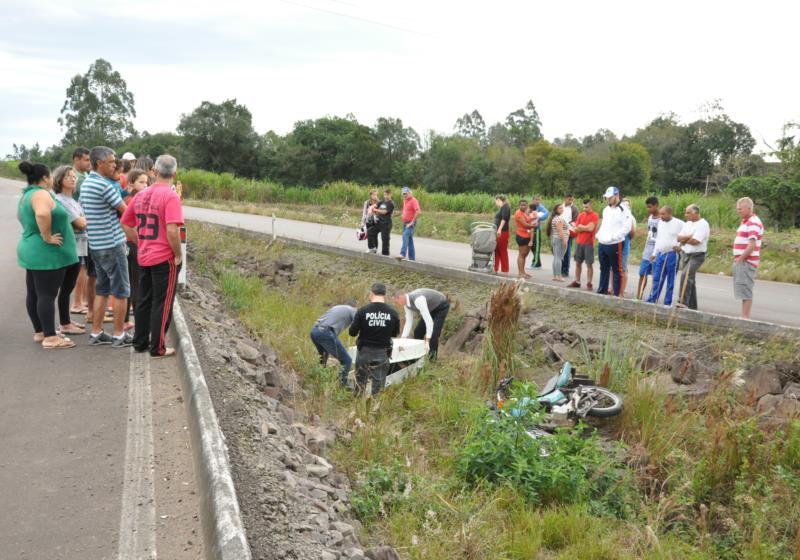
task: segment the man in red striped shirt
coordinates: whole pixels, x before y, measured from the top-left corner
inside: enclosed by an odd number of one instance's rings
[[[760,263],[760,251],[764,230],[762,222],[754,212],[754,205],[752,199],[744,197],[737,200],[736,211],[743,220],[737,230],[733,248],[734,262],[733,267],[734,297],[742,301],[741,319],[749,319],[752,306],[753,290],[757,269]]]

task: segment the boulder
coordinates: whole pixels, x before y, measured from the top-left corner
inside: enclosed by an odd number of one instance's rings
[[[755,401],[766,395],[771,394],[777,395],[783,392],[780,374],[775,370],[774,366],[760,365],[752,368],[745,374],[744,378],[746,391]]]
[[[671,378],[675,383],[687,385],[692,384],[696,381],[699,368],[693,354],[689,354],[677,352],[668,358],[667,363]]]
[[[400,560],[400,556],[395,549],[389,546],[379,546],[366,550],[364,554],[369,560]]]
[[[642,371],[647,372],[656,372],[662,370],[665,366],[665,356],[660,354],[652,353],[647,353],[643,358],[640,366]]]
[[[766,394],[759,399],[755,410],[760,414],[769,416],[774,414],[774,411],[783,399],[783,397],[779,395]]]
[[[248,344],[240,340],[236,342],[236,351],[239,357],[248,362],[253,363],[257,361],[261,354],[259,350]]]
[[[779,397],[780,401],[772,415],[787,419],[800,417],[800,401],[792,398]]]
[[[785,398],[792,398],[800,401],[800,383],[794,382],[788,382],[784,387],[783,394]]]

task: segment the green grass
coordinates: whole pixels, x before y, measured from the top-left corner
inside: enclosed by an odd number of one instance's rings
[[[0,161],[0,177],[8,178],[11,179],[24,180],[24,177],[18,168],[19,161]]]
[[[483,443],[475,438],[485,424],[485,392],[477,375],[478,354],[442,359],[412,379],[374,399],[352,400],[335,387],[336,368],[320,368],[308,336],[309,325],[328,305],[348,296],[362,296],[372,278],[391,278],[392,270],[384,265],[358,262],[359,276],[342,283],[341,277],[354,266],[341,258],[193,225],[194,268],[213,277],[243,322],[263,340],[275,347],[281,359],[296,369],[309,396],[300,406],[338,424],[341,437],[331,455],[338,468],[349,476],[354,488],[354,505],[364,524],[366,542],[385,542],[397,548],[403,558],[421,559],[684,559],[795,558],[800,532],[800,420],[778,429],[761,427],[723,375],[718,388],[705,398],[691,401],[662,394],[654,376],[640,371],[636,365],[644,349],[632,343],[607,348],[597,357],[586,356],[582,368],[597,377],[607,362],[613,368],[612,388],[625,394],[625,410],[616,423],[608,422],[605,434],[614,435],[629,448],[620,487],[636,499],[626,513],[605,511],[590,491],[579,496],[551,496],[546,505],[518,488],[529,478],[503,480],[485,476],[463,477],[463,458],[479,459],[484,446],[496,445],[497,435]],[[732,370],[769,359],[797,359],[798,344],[766,340],[752,347],[732,336],[713,338],[706,352]],[[558,473],[535,457],[518,475],[569,476],[559,490],[576,483],[585,492],[603,476],[604,458],[588,448],[590,460],[581,451]],[[257,275],[258,266],[282,255],[294,260],[296,280],[286,287],[267,284]],[[451,317],[456,324],[464,307],[475,308],[490,297],[488,287],[450,281],[445,290],[460,301]],[[533,293],[525,296],[524,307],[547,316],[553,303]],[[682,330],[672,328],[660,331],[664,340],[686,336]],[[601,470],[588,479],[581,479],[581,465]],[[412,275],[398,280],[410,284],[431,280]],[[643,325],[631,324],[626,329],[647,336]],[[532,370],[541,369],[542,362],[526,357]],[[579,315],[596,312],[586,307]]]

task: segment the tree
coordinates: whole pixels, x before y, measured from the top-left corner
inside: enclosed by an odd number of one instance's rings
[[[485,146],[487,141],[486,130],[486,125],[482,116],[477,110],[473,110],[473,112],[469,114],[466,113],[456,121],[454,128],[459,135],[479,141],[480,146]]]
[[[111,64],[103,59],[98,59],[90,66],[86,75],[77,75],[73,77],[66,92],[66,98],[58,122],[61,127],[66,129],[62,144],[78,144],[88,146],[120,144],[125,137],[135,133],[131,118],[136,117],[133,94],[127,90],[127,85],[118,72],[113,70]]]
[[[121,154],[129,151],[138,157],[145,155],[155,158],[166,153],[175,157],[178,161],[179,166],[183,167],[188,164],[188,155],[183,137],[174,133],[168,132],[150,133],[145,131],[140,134],[137,134],[130,137],[121,145],[117,147],[117,151]]]
[[[35,162],[41,162],[43,158],[43,154],[40,146],[37,141],[33,146],[29,147],[24,144],[16,145],[18,144],[13,144],[13,149],[12,153],[7,155],[6,158],[12,160],[23,160]]]
[[[506,193],[524,193],[530,190],[531,182],[525,166],[525,161],[522,151],[515,147],[502,144],[497,144],[489,147],[486,151],[486,158],[491,167],[495,192]]]
[[[800,140],[797,138],[800,133],[800,123],[792,122],[787,122],[783,128],[783,133],[777,144],[777,149],[772,153],[781,161],[781,171],[785,175],[800,181]]]
[[[526,169],[535,189],[539,192],[548,195],[564,194],[571,189],[571,183],[572,171],[576,162],[581,158],[574,148],[562,148],[555,146],[543,139],[525,148],[524,154]]]
[[[235,99],[229,99],[220,104],[205,101],[191,113],[182,115],[177,131],[184,136],[188,153],[188,165],[218,172],[230,172],[249,177],[257,175],[257,136],[252,125],[252,115],[246,107],[237,103]]]
[[[499,187],[493,180],[491,166],[482,153],[481,147],[476,140],[457,136],[446,136],[433,135],[430,140],[430,146],[423,159],[423,179],[427,188],[432,191],[442,191],[450,193],[457,193],[471,191],[494,192]]]
[[[644,146],[630,142],[616,142],[610,145],[610,158],[611,170],[614,176],[614,184],[620,187],[623,193],[632,194],[638,194],[644,192],[649,185],[651,173],[651,157]]]
[[[521,149],[542,139],[543,137],[541,130],[541,120],[533,103],[530,99],[524,107],[509,114],[506,118],[505,125],[508,130],[510,139],[510,143]]]
[[[376,140],[383,150],[383,158],[381,176],[381,182],[406,183],[413,176],[409,164],[412,159],[418,156],[420,148],[420,138],[418,134],[413,128],[404,126],[402,120],[398,118],[388,118],[380,117],[373,128],[373,133]]]
[[[728,189],[731,194],[736,197],[750,197],[758,205],[767,209],[771,220],[776,227],[800,227],[800,181],[794,180],[788,177],[774,174],[766,177],[743,177],[735,179],[729,184]]]

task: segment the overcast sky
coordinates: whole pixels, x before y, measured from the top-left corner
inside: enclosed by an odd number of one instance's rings
[[[684,121],[695,119],[702,104],[718,98],[732,118],[749,125],[762,151],[780,135],[783,122],[800,119],[800,73],[798,69],[800,3],[789,1],[567,1],[303,0],[130,0],[125,2],[4,0],[0,33],[0,158],[11,151],[12,143],[52,145],[64,135],[56,123],[71,76],[85,73],[95,58],[105,58],[122,74],[135,98],[137,130],[174,131],[182,113],[189,113],[204,100],[218,102],[234,97],[252,111],[256,131],[288,132],[296,120],[352,113],[364,124],[372,125],[379,116],[399,117],[422,134],[431,129],[450,133],[457,117],[478,108],[489,125],[533,99],[548,139],[570,133],[581,136],[607,127],[619,135],[630,134],[662,112],[675,111]]]

